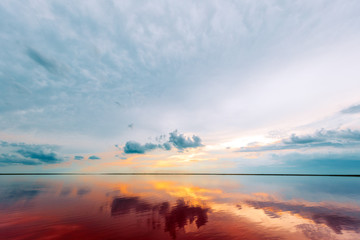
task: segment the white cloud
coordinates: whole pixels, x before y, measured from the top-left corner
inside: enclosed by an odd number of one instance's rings
[[[179,2],[159,1],[152,2],[116,1],[87,1],[75,5],[70,1],[38,1],[34,2],[12,1],[0,1],[0,22],[2,29],[0,42],[4,50],[0,54],[0,119],[1,131],[16,134],[37,132],[37,136],[58,134],[60,140],[69,135],[88,137],[100,142],[121,138],[138,140],[150,135],[156,135],[180,128],[187,132],[197,132],[205,139],[214,132],[226,132],[236,135],[262,128],[289,128],[319,119],[342,106],[347,106],[358,102],[359,72],[356,63],[360,61],[358,47],[360,18],[358,14],[360,7],[359,1],[317,1],[282,3],[275,1],[260,2],[256,1],[209,1],[203,2],[183,1]],[[51,59],[59,70],[50,72],[41,63],[41,59]],[[37,61],[27,55],[27,49],[33,49],[41,57]],[[134,122],[136,127],[132,132],[127,126]]]

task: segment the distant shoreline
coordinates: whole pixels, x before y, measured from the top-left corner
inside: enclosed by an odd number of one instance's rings
[[[335,177],[360,177],[360,174],[282,174],[274,173],[276,174],[270,173],[259,174],[251,173],[152,173],[154,172],[146,173],[82,173],[71,172],[67,173],[0,173],[0,177],[2,174],[3,176],[10,175],[117,175],[121,176],[121,175],[125,176],[128,175],[148,175],[152,176],[171,175],[179,176],[184,175],[192,175],[197,176],[195,175],[204,176],[208,175],[210,176],[214,175],[215,176],[312,176]]]

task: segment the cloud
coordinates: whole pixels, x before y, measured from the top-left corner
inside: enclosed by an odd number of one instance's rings
[[[82,156],[74,156],[74,160],[83,160],[85,158]]]
[[[201,140],[199,136],[193,135],[192,138],[188,137],[186,137],[182,134],[178,134],[177,130],[176,130],[170,133],[170,135],[169,142],[173,144],[178,150],[182,151],[183,149],[190,148],[195,148],[203,146],[201,143]]]
[[[313,135],[299,136],[297,136],[294,134],[291,135],[290,140],[284,140],[284,143],[291,144],[304,144],[311,143],[332,141],[342,143],[340,142],[356,141],[360,141],[360,131],[356,130],[347,129],[345,130],[328,130],[322,129],[318,131]]]
[[[37,150],[27,150],[21,149],[16,152],[25,157],[27,157],[32,159],[36,159],[42,162],[47,163],[57,163],[62,162],[62,159],[58,158],[56,154],[53,152],[46,153],[42,150],[41,149]]]
[[[342,110],[341,113],[348,114],[353,114],[360,113],[360,103],[359,105],[355,105]]]
[[[0,166],[15,165],[39,165],[42,163],[40,162],[35,160],[24,158],[20,156],[11,154],[1,154],[0,157]]]
[[[166,143],[163,144],[159,144],[147,143],[143,145],[137,142],[133,141],[127,141],[124,148],[124,152],[128,154],[143,154],[149,151],[157,149],[161,149],[170,150],[171,148],[170,144]]]
[[[192,138],[188,137],[186,137],[182,134],[178,134],[177,130],[174,131],[169,133],[169,139],[165,143],[159,144],[147,143],[143,145],[139,143],[134,141],[130,141],[126,142],[124,149],[124,152],[128,154],[143,154],[149,151],[157,149],[162,149],[167,151],[171,150],[172,146],[176,148],[180,151],[182,151],[187,148],[195,148],[203,146],[201,143],[201,138],[193,134]],[[164,135],[159,136],[161,137],[156,138],[158,142],[159,141],[164,140],[166,136]]]
[[[64,161],[64,159],[58,156],[54,151],[58,147],[51,145],[42,145],[19,143],[12,143],[1,141],[0,144],[0,166],[15,165],[33,165],[50,164],[54,164],[59,163]]]
[[[10,184],[6,184],[1,187],[0,192],[0,208],[4,209],[11,206],[19,201],[26,202],[31,200],[40,194],[44,193],[48,190],[48,186],[38,182],[19,181],[15,181]]]
[[[165,150],[171,150],[172,147],[171,147],[170,143],[167,142],[162,145],[163,146]]]
[[[54,73],[58,71],[58,68],[57,63],[47,58],[37,51],[31,48],[28,48],[26,53],[31,59],[43,67],[48,71],[52,73]]]
[[[100,157],[93,155],[91,156],[89,156],[88,159],[91,160],[97,160],[102,159]]]
[[[346,4],[336,1],[326,4],[327,11],[322,11],[324,3],[305,4],[301,1],[294,4],[276,1],[269,3],[254,1],[230,1],[221,5],[216,1],[200,2],[182,1],[170,6],[163,0],[140,5],[134,3],[120,4],[116,1],[104,3],[88,1],[75,5],[62,2],[51,2],[37,5],[32,2],[2,1],[0,20],[7,23],[2,30],[4,36],[0,40],[3,51],[1,55],[0,108],[5,108],[7,112],[1,112],[0,128],[31,134],[35,132],[47,138],[53,134],[87,136],[98,142],[97,147],[106,142],[98,139],[135,134],[125,126],[133,122],[139,127],[144,127],[144,133],[151,131],[162,132],[179,126],[190,131],[239,132],[247,128],[262,124],[263,116],[281,119],[288,119],[277,112],[283,111],[292,116],[305,101],[292,102],[297,99],[308,99],[312,107],[315,99],[307,96],[312,89],[317,99],[326,99],[318,96],[320,90],[338,91],[329,104],[335,102],[352,88],[355,92],[358,81],[352,84],[353,75],[358,79],[355,71],[358,48],[342,50],[343,55],[338,56],[333,46],[340,46],[342,40],[353,40],[357,29],[359,3],[355,1]],[[330,68],[328,61],[311,62],[307,65],[299,65],[299,69],[285,68],[289,73],[284,79],[293,78],[289,84],[272,84],[273,79],[278,79],[276,66],[298,65],[299,59],[297,54],[305,58],[305,63],[321,54],[310,50],[323,46],[324,52],[331,54],[324,59],[347,63],[346,67]],[[264,86],[266,104],[255,99],[263,92],[248,92],[248,81],[262,81],[259,72],[265,72],[264,80],[258,86]],[[27,95],[7,90],[14,88],[14,81],[32,94]],[[341,81],[335,85],[333,77],[330,82],[327,76],[336,74],[338,69]],[[66,67],[66,76],[45,73],[61,70]],[[333,85],[323,89],[321,79]],[[308,76],[316,76],[316,80],[302,77],[299,73]],[[324,73],[311,71],[323,67]],[[277,108],[291,102],[289,108]],[[74,138],[73,143],[81,145],[79,139]],[[253,114],[253,108],[264,115]],[[263,67],[271,72],[257,71]],[[309,84],[302,85],[305,79],[309,79]],[[304,16],[300,22],[297,15]],[[237,104],[245,101],[252,104]],[[288,93],[289,98],[281,93]],[[337,86],[348,86],[343,89]]]
[[[146,151],[145,145],[141,145],[140,143],[133,141],[127,141],[124,148],[124,152],[128,154],[133,154],[137,153],[140,154],[144,154]]]
[[[240,148],[237,152],[258,152],[278,150],[296,149],[305,148],[333,147],[352,147],[360,145],[360,131],[356,130],[346,129],[348,130],[328,130],[322,129],[311,135],[304,135],[300,136],[293,134],[288,138],[284,139],[280,142],[263,146],[249,146]]]

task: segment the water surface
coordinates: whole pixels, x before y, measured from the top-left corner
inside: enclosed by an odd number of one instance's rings
[[[360,239],[360,179],[343,177],[295,177],[253,176],[0,176],[0,239],[7,239],[274,239]]]

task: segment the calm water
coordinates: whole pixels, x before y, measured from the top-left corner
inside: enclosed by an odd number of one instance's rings
[[[285,177],[233,176],[0,176],[0,239],[223,239],[293,239],[360,239],[360,179],[340,177]]]

